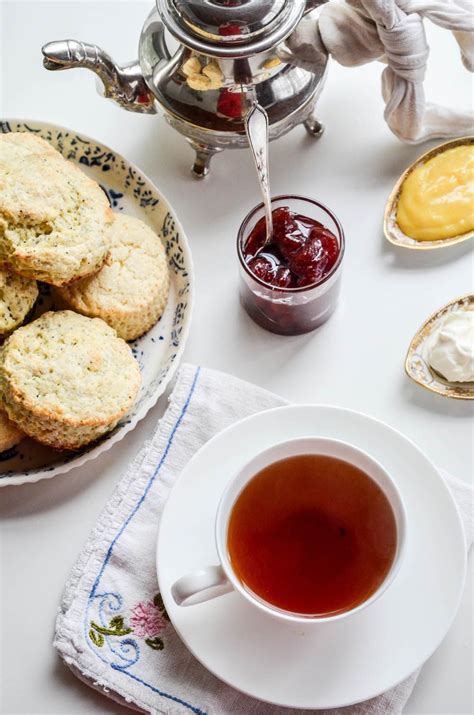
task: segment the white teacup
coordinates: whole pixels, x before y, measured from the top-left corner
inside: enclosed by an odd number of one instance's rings
[[[363,609],[380,597],[393,581],[399,569],[404,551],[406,536],[406,512],[399,490],[392,479],[382,466],[365,452],[347,443],[337,440],[314,437],[307,437],[290,440],[271,447],[260,453],[249,462],[230,480],[223,493],[217,509],[215,525],[215,536],[220,565],[209,566],[185,575],[173,584],[171,592],[176,604],[183,606],[194,605],[235,590],[242,594],[251,604],[271,615],[283,620],[299,623],[335,621],[353,614]],[[382,489],[392,508],[395,517],[397,532],[397,548],[391,567],[382,583],[370,597],[352,609],[332,615],[322,616],[306,616],[282,610],[264,601],[247,589],[234,572],[227,549],[227,532],[229,520],[233,507],[240,493],[258,472],[273,463],[292,456],[312,454],[329,456],[346,461],[362,470]]]

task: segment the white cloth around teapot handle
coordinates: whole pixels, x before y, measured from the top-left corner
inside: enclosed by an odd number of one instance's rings
[[[429,51],[423,21],[425,17],[440,26],[453,32],[460,48],[463,65],[472,72],[474,68],[474,12],[469,0],[341,0],[331,0],[320,9],[319,16],[305,18],[286,42],[279,47],[278,55],[284,60],[311,70],[321,64],[321,57],[327,52],[342,65],[355,66],[375,60],[385,61],[387,65],[382,74],[382,94],[386,104],[384,116],[389,127],[398,138],[409,143],[418,143],[437,137],[448,137],[466,134],[472,130],[472,114],[468,111],[459,111],[426,102],[423,85]]]

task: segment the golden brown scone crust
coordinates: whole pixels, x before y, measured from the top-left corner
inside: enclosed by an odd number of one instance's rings
[[[33,306],[38,296],[38,288],[36,282],[14,274],[0,267],[0,337],[6,336],[23,323],[25,318]]]
[[[63,288],[56,289],[61,305],[91,317],[100,317],[117,331],[118,335],[128,341],[138,338],[152,327],[162,314],[166,305],[169,289],[169,270],[165,250],[158,236],[142,221],[133,217],[119,213],[114,215],[114,221],[108,229],[110,252],[102,269],[95,275]]]
[[[0,453],[9,449],[21,442],[25,435],[8,417],[6,413],[0,408]]]
[[[19,329],[8,338],[0,353],[0,392],[6,412],[25,433],[42,443],[61,449],[77,449],[110,431],[135,402],[141,382],[140,370],[130,348],[114,331],[100,319],[91,319],[69,311],[47,312],[32,323]]]
[[[0,157],[0,263],[8,266],[10,270],[27,278],[44,281],[56,285],[64,285],[98,271],[106,258],[108,249],[106,229],[112,218],[112,213],[106,196],[97,183],[88,177],[74,164],[65,160],[58,152],[46,150],[33,153],[11,152],[12,147],[24,149],[24,144],[12,144]]]
[[[57,153],[53,146],[37,135],[30,132],[9,132],[11,133],[0,134],[0,162],[10,162],[28,155],[35,154],[48,154],[53,155]]]

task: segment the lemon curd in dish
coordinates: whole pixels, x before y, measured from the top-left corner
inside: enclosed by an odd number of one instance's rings
[[[271,464],[255,475],[239,494],[231,512],[227,536],[227,548],[234,572],[247,589],[264,601],[280,609],[314,618],[337,614],[351,610],[370,598],[384,581],[394,561],[397,547],[397,528],[394,513],[385,492],[364,471],[345,461],[329,456],[309,454],[293,456]]]
[[[422,241],[442,240],[462,235],[474,230],[474,145],[462,145],[442,152],[414,168],[403,182],[398,203],[396,221],[406,236]]]

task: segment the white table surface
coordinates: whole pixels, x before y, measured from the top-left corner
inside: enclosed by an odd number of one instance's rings
[[[466,480],[472,478],[472,405],[443,399],[415,387],[403,374],[404,355],[412,335],[428,315],[450,299],[472,290],[472,255],[467,244],[429,253],[395,251],[383,241],[381,226],[384,203],[390,189],[406,165],[429,147],[403,146],[385,127],[380,89],[380,64],[349,70],[332,65],[320,105],[320,115],[328,130],[319,142],[311,141],[301,127],[272,145],[271,162],[273,193],[295,192],[317,197],[336,211],[346,230],[347,248],[341,305],[331,320],[314,334],[293,338],[270,335],[253,324],[238,305],[235,234],[241,218],[259,199],[250,153],[229,152],[215,158],[209,179],[196,183],[187,172],[193,155],[186,142],[159,117],[129,114],[96,95],[93,77],[83,70],[52,74],[42,69],[40,47],[48,40],[72,37],[102,44],[120,62],[135,58],[139,31],[152,2],[27,2],[0,0],[0,109],[3,116],[30,118],[61,124],[90,135],[118,150],[148,173],[173,204],[187,232],[194,256],[197,288],[194,319],[184,359],[229,372],[273,390],[294,401],[329,403],[363,411],[383,420],[412,437],[435,463]],[[126,713],[125,709],[83,685],[61,664],[51,645],[55,615],[64,582],[85,539],[124,468],[150,432],[163,408],[163,398],[146,419],[113,450],[78,470],[53,480],[0,490],[1,672],[0,711],[5,714]],[[424,668],[405,712],[409,714],[472,713],[472,559],[466,591],[456,620],[446,639]],[[426,84],[428,97],[459,107],[473,95],[469,75],[461,66],[453,37],[435,27],[428,31],[432,53]]]

